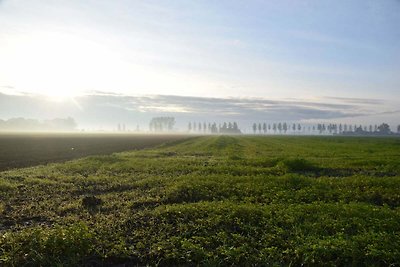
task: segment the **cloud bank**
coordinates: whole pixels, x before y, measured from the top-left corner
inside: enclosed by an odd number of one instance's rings
[[[94,91],[89,94],[73,98],[55,101],[39,95],[25,94],[14,95],[0,94],[0,119],[6,119],[18,117],[41,119],[50,119],[56,117],[74,117],[80,127],[101,127],[109,129],[120,123],[126,123],[133,126],[139,124],[145,127],[152,116],[176,116],[179,127],[184,127],[188,121],[237,121],[244,125],[257,121],[275,122],[280,121],[298,121],[302,122],[324,120],[333,120],[337,121],[360,117],[372,116],[385,113],[393,115],[393,110],[384,107],[384,101],[378,100],[355,98],[324,97],[316,100],[287,99],[279,100],[256,98],[220,98],[164,95],[130,96],[112,93]]]

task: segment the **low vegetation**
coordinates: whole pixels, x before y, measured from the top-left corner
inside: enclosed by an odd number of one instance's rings
[[[11,266],[60,266],[124,264],[128,266],[149,265],[167,265],[248,266],[255,265],[330,266],[351,265],[396,266],[400,261],[400,163],[400,138],[312,137],[251,137],[211,136],[177,140],[155,148],[100,156],[92,156],[67,162],[2,172],[0,176],[0,265]]]

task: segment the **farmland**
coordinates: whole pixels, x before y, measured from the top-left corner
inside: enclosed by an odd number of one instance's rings
[[[169,141],[177,140],[185,137],[182,135],[149,135],[127,134],[113,134],[99,133],[95,134],[77,133],[0,133],[0,171],[15,168],[32,166],[54,162],[60,162],[91,155],[100,155],[154,146]]]
[[[0,265],[74,266],[78,265],[97,266],[120,264],[128,266],[145,265],[269,266],[286,265],[328,266],[355,265],[394,266],[400,262],[400,138],[320,137],[203,136],[177,140],[147,149],[87,157],[66,162],[0,172]]]

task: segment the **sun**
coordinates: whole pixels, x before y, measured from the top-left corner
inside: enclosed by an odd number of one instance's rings
[[[7,66],[7,68],[2,69],[0,65],[0,78],[4,77],[11,84],[20,91],[42,95],[52,99],[59,100],[70,98],[81,94],[97,85],[101,79],[105,76],[103,69],[105,64],[111,64],[109,58],[112,57],[107,49],[100,44],[90,40],[69,34],[49,33],[35,33],[14,38],[8,46],[8,50],[2,58],[6,61],[2,66]]]
[[[20,92],[42,95],[49,99],[59,101],[82,95],[95,91],[113,92],[132,95],[149,94],[168,94],[172,91],[176,94],[191,95],[193,91],[203,90],[205,88],[215,88],[217,83],[213,80],[203,79],[201,75],[195,75],[188,72],[181,72],[167,66],[160,66],[152,61],[152,53],[146,54],[141,47],[128,47],[117,38],[106,37],[101,34],[81,32],[65,32],[37,31],[32,33],[16,34],[10,37],[6,43],[0,43],[0,84],[12,85]]]

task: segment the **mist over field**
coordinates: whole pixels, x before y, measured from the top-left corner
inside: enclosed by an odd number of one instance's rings
[[[64,99],[53,99],[49,97],[31,94],[10,95],[0,94],[0,101],[3,118],[22,118],[46,120],[48,125],[44,122],[30,125],[29,121],[25,121],[26,127],[1,126],[0,120],[0,129],[7,129],[16,130],[20,129],[33,130],[79,130],[77,129],[115,131],[118,124],[125,124],[132,132],[138,128],[147,132],[151,118],[164,115],[176,118],[175,130],[181,132],[187,131],[188,122],[215,122],[236,121],[243,129],[247,129],[250,133],[253,122],[266,122],[271,123],[285,121],[309,125],[320,123],[379,124],[383,122],[389,123],[395,131],[398,121],[399,111],[394,107],[390,106],[390,102],[379,99],[343,98],[326,97],[312,101],[299,99],[274,100],[261,98],[218,98],[165,95],[131,96],[112,93],[94,92],[96,93]],[[50,122],[56,118],[68,119],[68,117],[75,120],[68,127],[66,123],[58,126]]]

